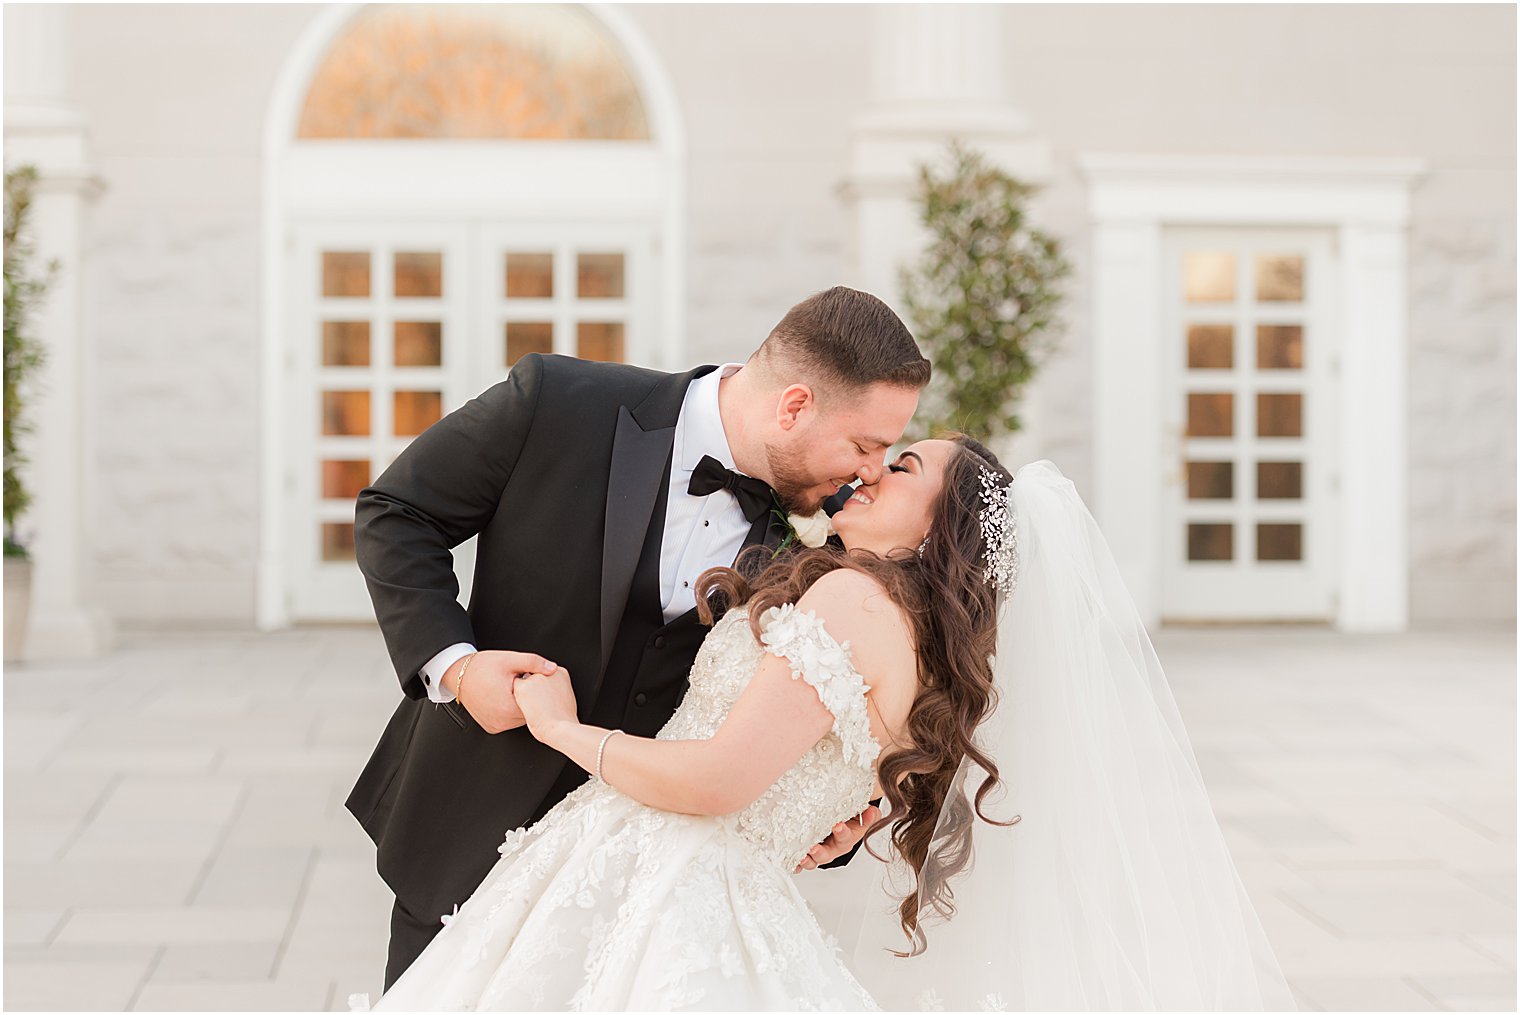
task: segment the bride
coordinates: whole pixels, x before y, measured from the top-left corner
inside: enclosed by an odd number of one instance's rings
[[[846,550],[803,550],[749,577],[717,567],[697,587],[704,622],[726,606],[695,659],[685,700],[653,740],[581,724],[567,672],[524,675],[514,689],[531,734],[595,775],[532,826],[506,834],[497,864],[414,963],[378,1001],[377,1010],[876,1010],[884,1008],[1293,1009],[1291,996],[1229,857],[1159,665],[1095,525],[1070,483],[1044,459],[1010,475],[979,442],[960,435],[911,445],[874,485],[859,488],[832,521]],[[867,833],[869,883],[849,912],[850,949],[821,927],[791,877],[811,846],[881,796],[889,808]],[[886,856],[870,839],[885,831]]]

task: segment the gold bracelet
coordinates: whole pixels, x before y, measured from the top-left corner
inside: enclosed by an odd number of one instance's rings
[[[463,683],[467,669],[473,659],[478,653],[470,653],[465,657],[464,662],[459,675],[456,681],[455,699],[463,709],[462,694]]]

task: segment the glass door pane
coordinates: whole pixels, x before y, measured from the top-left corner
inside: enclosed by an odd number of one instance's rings
[[[490,356],[480,365],[486,377],[498,377],[526,355],[550,353],[603,362],[629,362],[661,367],[642,344],[653,298],[640,288],[640,267],[648,258],[649,234],[647,229],[583,224],[533,227],[504,224],[482,229],[480,256],[489,266],[485,273],[492,281],[480,304],[493,338]]]
[[[302,619],[362,619],[374,616],[354,554],[354,508],[357,497],[410,441],[461,402],[467,382],[467,359],[459,348],[470,298],[467,289],[469,246],[464,226],[299,225],[293,266],[292,309],[298,337],[291,364],[287,459],[290,464],[290,523],[286,536],[291,616]]]
[[[1166,496],[1166,570],[1163,582],[1163,614],[1171,619],[1310,618],[1328,614],[1331,600],[1330,573],[1334,423],[1324,412],[1325,393],[1331,383],[1331,317],[1328,298],[1333,249],[1328,232],[1297,230],[1196,227],[1169,230],[1165,245],[1166,406],[1180,459]]]

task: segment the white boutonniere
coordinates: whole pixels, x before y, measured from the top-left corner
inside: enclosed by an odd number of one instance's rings
[[[822,547],[830,535],[834,532],[831,521],[826,511],[821,509],[814,515],[808,516],[787,512],[774,492],[775,505],[772,509],[772,514],[781,519],[786,528],[786,534],[772,554],[773,559],[797,541],[810,548]]]
[[[788,514],[787,521],[797,539],[807,547],[814,548],[823,546],[833,531],[831,520],[827,512],[821,510],[811,516],[803,516],[796,514]]]

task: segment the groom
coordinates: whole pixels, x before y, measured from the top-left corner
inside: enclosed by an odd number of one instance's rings
[[[534,823],[588,776],[579,766],[532,738],[512,698],[515,673],[561,665],[569,669],[583,720],[652,738],[671,716],[687,688],[687,673],[707,630],[697,621],[693,588],[703,570],[731,563],[745,545],[778,546],[786,531],[774,499],[791,512],[810,514],[848,481],[877,482],[885,454],[908,424],[931,370],[905,326],[883,302],[863,292],[836,286],[790,309],[748,361],[667,374],[637,367],[531,354],[514,364],[507,377],[420,434],[356,501],[356,552],[404,696],[345,804],[378,845],[377,869],[395,894],[385,983],[387,990],[441,928],[440,917],[468,898],[494,864],[506,831]],[[803,866],[816,866],[858,846],[864,825],[880,816],[874,807],[820,844]],[[450,549],[478,533],[475,578],[469,608],[460,607]]]

